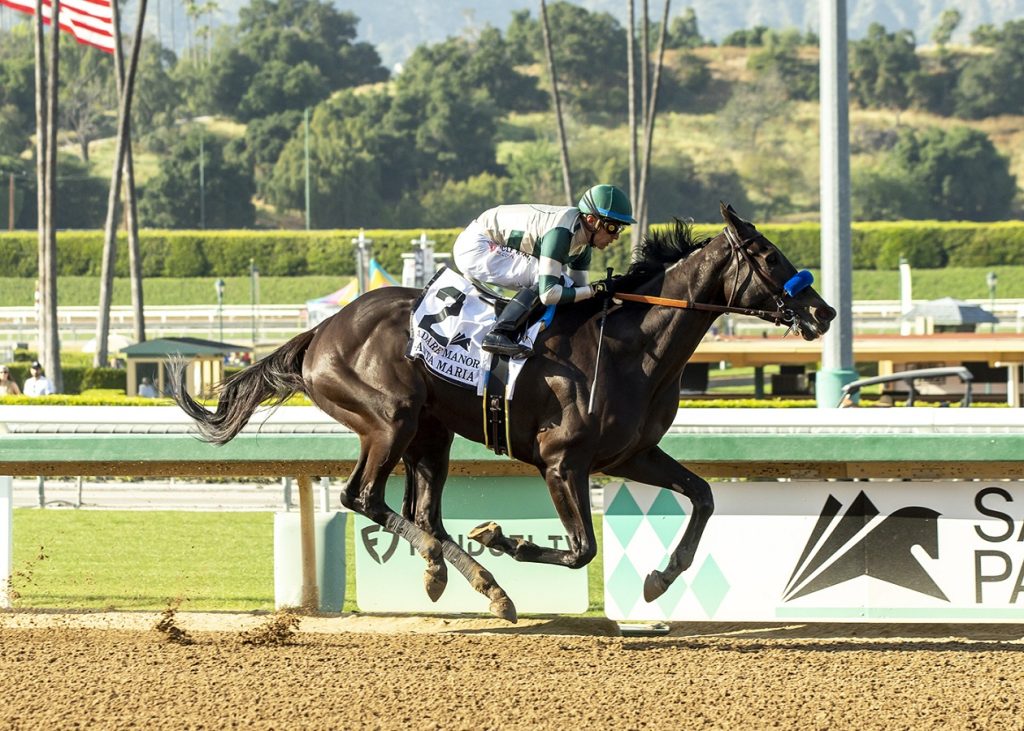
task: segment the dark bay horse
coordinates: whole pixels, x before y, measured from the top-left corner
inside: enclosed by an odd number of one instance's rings
[[[690,520],[665,569],[652,571],[645,579],[644,596],[649,602],[660,596],[691,563],[714,504],[709,484],[658,448],[677,411],[681,371],[720,311],[757,310],[756,315],[791,328],[810,341],[826,332],[835,313],[810,286],[789,297],[783,290],[797,271],[779,249],[727,206],[721,207],[726,228],[711,240],[693,242],[688,225],[677,223],[674,231],[654,234],[643,243],[640,258],[616,284],[616,291],[684,300],[709,309],[680,309],[626,301],[607,309],[600,362],[594,381],[603,305],[592,300],[562,308],[535,344],[535,355],[525,364],[510,405],[509,446],[514,457],[535,467],[544,478],[570,541],[564,551],[505,536],[494,522],[479,527],[469,537],[520,560],[579,568],[589,564],[597,552],[590,505],[590,475],[596,472],[665,488],[686,496],[693,503]],[[452,385],[430,374],[420,361],[406,359],[411,306],[419,291],[395,287],[370,291],[315,328],[301,334],[253,366],[224,381],[215,413],[207,410],[187,395],[179,372],[176,402],[195,420],[204,439],[221,445],[236,436],[262,402],[282,400],[301,391],[318,407],[359,435],[362,452],[340,498],[343,504],[409,541],[426,561],[425,586],[435,601],[447,586],[447,560],[490,600],[492,614],[515,622],[515,606],[490,574],[453,540],[442,524],[441,501],[454,434],[483,443],[482,400],[474,391]],[[400,513],[384,502],[386,480],[401,459],[406,469],[406,490]],[[587,413],[593,383],[596,397],[593,413]]]

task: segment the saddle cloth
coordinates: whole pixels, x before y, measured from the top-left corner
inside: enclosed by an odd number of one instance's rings
[[[420,358],[432,373],[453,384],[476,391],[478,395],[483,395],[494,355],[482,350],[481,341],[495,321],[494,308],[469,281],[453,270],[443,266],[427,285],[413,307],[410,326],[410,340],[406,354],[409,359]],[[526,358],[513,358],[509,360],[508,379],[505,391],[505,399],[512,399],[515,384]],[[546,322],[545,317],[527,329],[520,342],[530,347]]]

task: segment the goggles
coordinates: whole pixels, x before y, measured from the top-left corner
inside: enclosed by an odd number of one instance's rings
[[[627,224],[609,220],[610,219],[598,218],[597,228],[599,229],[603,228],[610,235],[615,236],[622,232],[625,228]]]

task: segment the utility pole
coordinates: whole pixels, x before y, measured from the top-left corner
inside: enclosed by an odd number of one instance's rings
[[[259,296],[259,289],[258,284],[259,272],[256,266],[254,258],[250,258],[251,314],[252,342],[254,350],[254,359],[258,333],[257,316],[257,312]]]
[[[205,200],[205,163],[204,136],[202,127],[200,127],[199,138],[199,173],[200,195],[200,225],[202,229],[206,229]]]
[[[847,35],[846,0],[820,0],[820,111],[821,265],[824,299],[838,311],[831,328],[824,336],[821,366],[816,378],[816,400],[819,408],[837,408],[844,385],[856,379],[853,356],[851,245]]]
[[[304,167],[305,189],[305,227],[308,232],[311,227],[310,202],[310,161],[309,128],[309,107],[304,109]]]
[[[358,237],[350,240],[355,245],[356,269],[358,286],[358,290],[360,295],[367,291],[368,281],[368,269],[372,251],[371,247],[372,239],[366,238],[364,230],[361,227]]]
[[[223,322],[223,302],[225,283],[222,278],[218,278],[214,283],[217,301],[217,307],[219,327],[219,340],[222,344],[224,341]]]

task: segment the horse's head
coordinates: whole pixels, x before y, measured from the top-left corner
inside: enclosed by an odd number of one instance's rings
[[[836,313],[809,284],[811,280],[809,272],[798,272],[778,247],[761,234],[754,225],[740,218],[732,207],[723,203],[721,210],[726,227],[717,239],[724,239],[724,245],[728,247],[731,261],[723,279],[724,295],[729,306],[765,311],[760,318],[789,325],[807,340],[813,340],[827,332]]]

